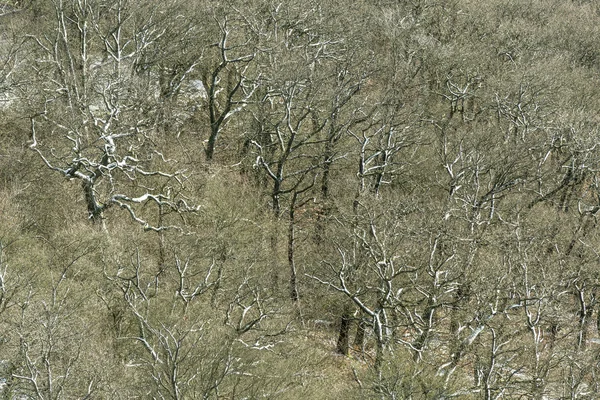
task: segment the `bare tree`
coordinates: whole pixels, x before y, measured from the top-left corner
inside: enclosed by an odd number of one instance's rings
[[[209,137],[205,149],[206,158],[209,162],[213,158],[218,137],[224,126],[233,115],[243,109],[253,95],[258,86],[259,78],[249,79],[248,73],[250,65],[256,56],[257,51],[251,41],[251,37],[242,43],[231,43],[231,29],[242,30],[243,19],[239,15],[232,20],[230,16],[224,15],[221,21],[220,16],[213,16],[218,26],[219,36],[218,42],[213,45],[218,53],[216,64],[203,72],[202,78],[206,86],[210,131]],[[236,36],[241,36],[238,31]]]
[[[34,88],[35,101],[31,106],[31,149],[37,153],[47,168],[81,184],[89,217],[93,222],[101,222],[105,211],[115,205],[128,212],[132,219],[146,228],[160,231],[170,226],[160,225],[139,213],[140,206],[151,202],[176,211],[194,211],[180,195],[186,179],[184,171],[176,168],[175,163],[157,143],[154,97],[152,92],[159,89],[135,73],[136,64],[144,50],[165,33],[153,26],[152,15],[138,23],[129,15],[127,2],[116,1],[104,10],[89,1],[59,0],[54,5],[54,14],[47,33],[33,33],[27,36],[35,48],[37,57],[32,67],[39,78],[39,85]]]

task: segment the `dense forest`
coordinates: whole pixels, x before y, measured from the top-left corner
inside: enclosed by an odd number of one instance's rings
[[[314,0],[297,2],[282,0],[25,0],[0,3],[0,399],[593,399],[600,390],[600,3],[582,0]]]

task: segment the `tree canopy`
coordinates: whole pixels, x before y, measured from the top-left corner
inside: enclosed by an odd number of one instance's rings
[[[600,5],[590,1],[518,0],[306,1],[302,2],[242,1],[23,0],[0,3],[0,397],[9,399],[130,398],[177,399],[260,398],[289,399],[592,398],[598,391],[600,327],[600,237],[596,231],[600,209],[600,82]]]

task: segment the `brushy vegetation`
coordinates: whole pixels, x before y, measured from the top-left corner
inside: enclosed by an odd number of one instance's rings
[[[518,0],[308,1],[303,2],[171,0],[27,0],[2,3],[0,13],[0,397],[8,399],[256,399],[434,399],[593,399],[598,394],[600,345],[600,238],[597,227],[600,210],[600,7],[594,1]]]

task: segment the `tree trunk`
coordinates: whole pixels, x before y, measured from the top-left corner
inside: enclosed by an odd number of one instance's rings
[[[591,296],[590,304],[587,303],[585,299],[585,293],[583,288],[578,289],[578,299],[580,304],[579,317],[579,331],[577,341],[577,350],[584,350],[587,346],[587,338],[594,307],[596,302],[595,299],[595,293],[592,293]]]
[[[276,219],[275,226],[271,233],[270,239],[271,255],[271,281],[273,289],[279,289],[279,262],[278,251],[279,241],[278,237],[279,229],[279,223]]]
[[[356,350],[360,349],[361,353],[364,351],[364,344],[366,329],[366,323],[360,318],[357,324],[356,334],[355,336],[353,345]]]
[[[208,140],[205,150],[205,155],[206,159],[208,162],[212,161],[214,154],[217,139],[219,131],[219,126],[215,126],[216,122],[212,122],[214,123],[211,123],[211,133]]]
[[[93,183],[85,181],[81,184],[84,191],[87,209],[90,221],[95,224],[102,223],[103,219],[103,215],[102,214],[103,208],[97,203],[93,187]]]
[[[211,303],[214,308],[217,304],[218,293],[219,295],[220,286],[223,274],[223,267],[227,259],[227,250],[224,244],[219,250],[218,266],[217,277],[214,283],[211,298]]]
[[[435,307],[434,303],[430,297],[428,303],[427,308],[424,313],[425,317],[423,318],[427,323],[422,332],[420,336],[414,341],[413,346],[415,350],[414,355],[414,360],[417,361],[419,360],[421,355],[421,351],[425,349],[430,337],[430,334],[433,328],[433,324],[432,323],[435,311]]]
[[[293,302],[297,302],[299,300],[299,296],[297,284],[297,276],[295,262],[295,253],[294,255],[295,247],[295,208],[294,210],[296,194],[294,194],[294,198],[290,206],[289,213],[288,238],[288,264],[290,272],[290,297]]]
[[[341,319],[339,334],[337,342],[337,353],[348,356],[349,352],[349,336],[351,320],[351,308],[350,304],[346,303],[343,309]]]

